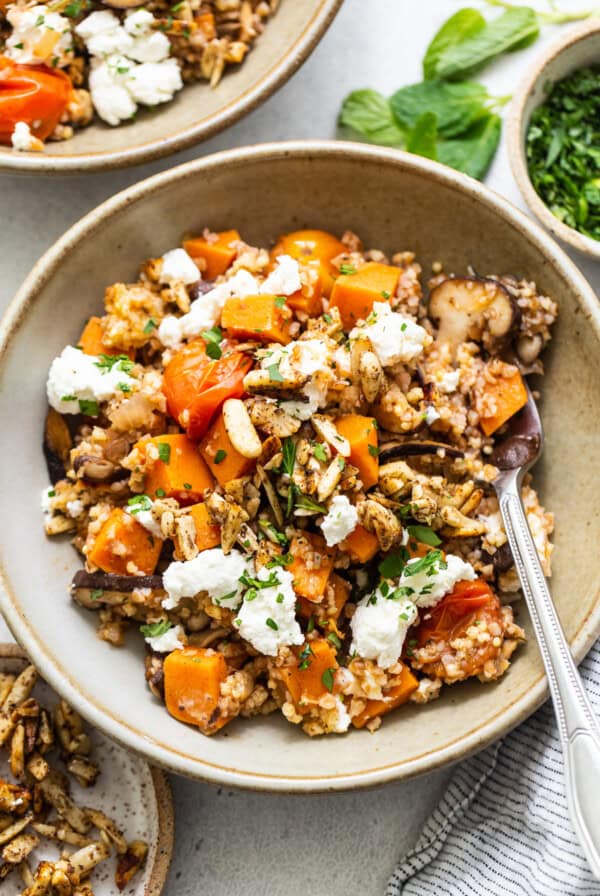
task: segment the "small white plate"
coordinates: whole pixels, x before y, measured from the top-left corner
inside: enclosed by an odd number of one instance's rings
[[[174,826],[171,790],[165,775],[140,758],[128,753],[99,732],[87,726],[93,745],[93,757],[101,769],[97,782],[90,788],[83,788],[70,776],[72,797],[78,806],[87,805],[99,809],[113,819],[128,841],[135,839],[145,840],[149,848],[146,864],[123,891],[119,891],[114,880],[117,859],[114,855],[98,866],[89,877],[95,896],[158,896],[162,891],[172,855]],[[29,663],[22,651],[14,644],[0,644],[0,672],[19,673]],[[42,838],[39,847],[30,855],[29,864],[33,871],[41,859],[55,861],[59,854],[58,844]],[[53,708],[59,698],[43,680],[39,679],[33,693],[44,707]],[[16,870],[2,884],[2,896],[17,896],[25,887]],[[3,750],[0,756],[0,776],[13,780],[8,767],[8,750]]]

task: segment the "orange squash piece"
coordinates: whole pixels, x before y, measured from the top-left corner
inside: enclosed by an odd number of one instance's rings
[[[330,576],[329,584],[333,590],[333,606],[330,611],[329,606],[325,606],[325,601],[317,605],[312,601],[303,597],[298,597],[297,606],[297,610],[300,617],[307,620],[317,611],[318,617],[324,621],[331,620],[336,623],[339,618],[343,608],[350,596],[351,586],[345,579],[335,573]]]
[[[289,255],[300,263],[305,264],[316,261],[319,265],[322,292],[325,296],[329,297],[338,270],[330,263],[332,259],[347,251],[343,243],[330,233],[320,230],[300,230],[281,236],[270,254],[273,261],[281,254]]]
[[[290,342],[289,325],[292,315],[289,309],[283,304],[277,296],[262,294],[243,298],[233,297],[227,299],[222,310],[221,321],[222,328],[226,330],[229,337],[235,339],[250,339],[266,342],[278,342],[284,344]]]
[[[184,241],[183,246],[186,252],[194,259],[203,259],[206,265],[202,273],[205,280],[213,280],[224,273],[235,259],[237,252],[235,245],[240,239],[240,235],[236,229],[217,233],[215,240],[207,240],[201,237],[193,238]]]
[[[379,543],[377,537],[358,524],[351,534],[340,544],[341,549],[345,551],[354,562],[364,564],[373,558],[379,550]]]
[[[105,572],[120,575],[152,575],[157,565],[163,542],[151,534],[148,530],[135,520],[135,516],[119,508],[114,508],[102,526],[87,557],[89,563]]]
[[[295,311],[300,311],[311,316],[317,316],[321,314],[323,310],[323,304],[322,297],[323,293],[322,278],[318,268],[318,263],[310,262],[311,266],[315,266],[316,271],[316,276],[310,284],[303,284],[300,290],[287,297],[286,304]]]
[[[486,436],[490,436],[527,404],[527,392],[519,370],[514,369],[514,371],[485,384],[485,389],[475,396],[476,407],[480,415],[480,425]],[[494,413],[486,413],[486,406],[489,407],[491,401],[495,407]]]
[[[368,262],[354,273],[340,275],[336,280],[331,293],[330,306],[338,307],[344,329],[348,330],[355,326],[359,319],[366,319],[373,309],[374,302],[386,301],[395,294],[400,276],[400,268],[375,262]]]
[[[220,694],[220,687],[226,678],[228,671],[224,656],[213,649],[189,646],[174,651],[167,656],[163,664],[164,676],[165,701],[168,712],[179,721],[195,725],[205,734],[210,735],[222,728],[230,719],[219,711],[218,703]]]
[[[110,356],[124,354],[131,360],[135,360],[135,350],[131,349],[127,350],[122,350],[113,346],[106,345],[103,341],[104,333],[102,323],[102,319],[94,316],[89,319],[86,324],[77,343],[81,348],[85,354],[96,356],[103,354]]]
[[[323,674],[330,669],[334,672],[338,667],[335,649],[325,638],[318,638],[306,643],[310,645],[310,651],[306,651],[306,644],[303,649],[294,651],[297,657],[306,657],[293,665],[280,668],[280,675],[290,694],[293,702],[297,710],[302,713],[306,708],[307,701],[314,703],[330,691],[323,681]]]
[[[182,505],[194,504],[202,500],[205,489],[213,487],[214,481],[209,470],[199,452],[196,444],[191,441],[184,434],[163,435],[144,440],[142,448],[146,452],[150,444],[157,446],[159,457],[146,474],[144,486],[146,492],[152,499],[156,496],[174,498]]]
[[[206,41],[214,40],[217,36],[214,14],[209,12],[194,16],[194,23],[202,34]],[[237,231],[229,231],[229,233],[237,233]]]
[[[360,729],[364,727],[371,719],[385,714],[408,701],[411,695],[418,688],[418,681],[405,664],[402,669],[400,682],[387,691],[382,700],[368,700],[363,711],[352,719],[353,726]]]
[[[232,444],[226,431],[222,411],[199,444],[200,452],[211,472],[221,485],[225,485],[230,481],[247,474],[255,465],[255,460],[246,458],[237,451]]]
[[[293,584],[296,594],[315,603],[320,603],[323,599],[325,590],[333,569],[333,551],[327,547],[325,541],[320,535],[305,533],[301,535],[294,535],[290,544],[289,551],[293,559],[291,564],[286,567],[293,577]]]
[[[189,509],[195,526],[196,533],[195,536],[195,542],[199,550],[201,551],[216,547],[221,543],[221,531],[219,526],[211,523],[206,505],[203,503],[193,504]]]
[[[377,483],[379,474],[378,441],[376,422],[373,418],[361,415],[351,414],[339,417],[334,421],[338,432],[349,441],[351,450],[349,462],[358,468],[365,491]]]

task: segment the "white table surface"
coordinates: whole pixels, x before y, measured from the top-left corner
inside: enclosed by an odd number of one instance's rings
[[[439,798],[449,777],[448,769],[416,780],[362,793],[300,797],[275,796],[223,790],[173,777],[177,829],[175,855],[165,892],[172,896],[253,896],[262,892],[267,896],[336,896],[381,894],[397,859],[413,845],[421,825]],[[420,64],[426,44],[439,25],[463,4],[455,0],[347,0],[325,38],[298,74],[261,108],[222,134],[200,146],[157,163],[104,175],[44,178],[0,176],[1,253],[0,308],[4,307],[38,256],[78,218],[107,197],[143,177],[198,156],[226,148],[271,140],[336,136],[336,118],[342,98],[352,89],[370,86],[386,92],[420,79]],[[553,38],[557,30],[549,26],[535,46],[493,65],[481,78],[497,96],[510,93],[544,43]],[[523,208],[502,146],[487,179],[487,184]],[[600,291],[600,266],[575,259],[594,286]],[[580,0],[562,0],[563,8],[578,9]],[[0,619],[0,638],[6,633]]]

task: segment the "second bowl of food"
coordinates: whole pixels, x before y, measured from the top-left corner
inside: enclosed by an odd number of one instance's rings
[[[203,0],[182,0],[176,4],[159,0],[145,5],[137,0],[52,0],[29,3],[0,1],[0,67],[3,91],[0,100],[0,168],[34,173],[75,172],[113,169],[159,158],[209,138],[255,108],[293,74],[319,42],[343,0]]]
[[[544,697],[544,677],[490,483],[492,446],[525,401],[523,376],[535,373],[547,438],[544,460],[523,488],[528,517],[570,642],[580,657],[600,630],[595,553],[600,520],[588,477],[600,455],[591,424],[600,410],[594,378],[600,327],[593,293],[572,264],[534,224],[478,183],[426,160],[377,148],[318,143],[277,145],[226,152],[164,173],[117,196],[83,219],[38,264],[14,301],[3,324],[0,407],[5,422],[0,487],[10,521],[0,539],[6,620],[52,685],[93,723],[136,751],[183,774],[246,787],[299,791],[365,786],[427,770],[472,753],[525,717]]]

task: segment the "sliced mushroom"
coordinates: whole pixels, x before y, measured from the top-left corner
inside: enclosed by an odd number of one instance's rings
[[[157,592],[164,596],[162,576],[158,575],[144,576],[124,576],[106,573],[101,571],[90,573],[80,568],[74,575],[71,586],[71,595],[79,604],[88,608],[100,609],[104,605],[121,605],[133,591],[142,590]]]
[[[429,301],[429,314],[438,325],[438,341],[448,343],[454,346],[469,340],[480,341],[487,332],[491,338],[498,340],[506,336],[515,326],[519,317],[518,307],[505,287],[495,280],[483,278],[449,278],[432,290]]]
[[[52,408],[50,408],[46,417],[43,448],[49,476],[51,483],[55,483],[66,477],[66,466],[72,445],[72,438],[67,424],[62,415]]]
[[[384,464],[397,458],[413,456],[435,455],[442,451],[449,457],[454,458],[460,458],[464,457],[464,452],[459,449],[441,442],[425,440],[421,441],[411,441],[387,443],[381,448],[379,456],[380,464]]]
[[[121,478],[129,478],[129,471],[121,469],[108,460],[94,455],[86,455],[82,454],[75,458],[73,465],[74,470],[78,478],[84,479],[93,483],[104,482],[111,482]]]

